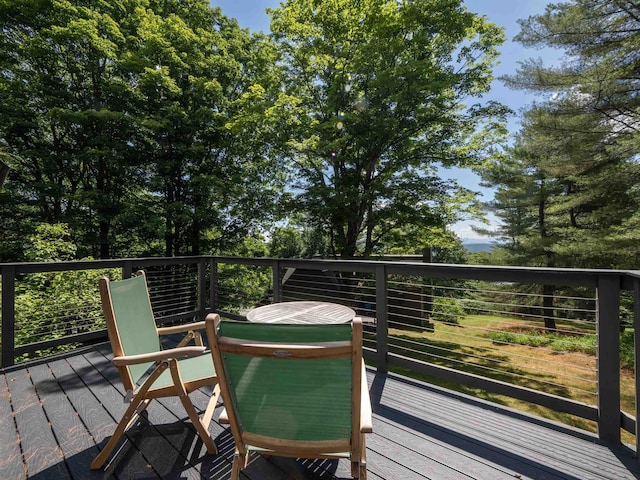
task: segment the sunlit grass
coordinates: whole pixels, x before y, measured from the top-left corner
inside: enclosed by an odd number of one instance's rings
[[[596,340],[594,328],[588,328],[573,332],[559,324],[558,329],[563,333],[546,333],[543,328],[520,327],[517,321],[502,317],[474,315],[460,319],[457,325],[436,322],[434,331],[403,329],[390,329],[390,350],[397,351],[433,363],[561,396],[594,406],[597,402],[596,367]],[[596,423],[585,419],[508,397],[461,385],[457,383],[400,369],[391,369],[396,372],[519,410],[593,432],[597,430]],[[621,407],[624,412],[635,413],[634,377],[632,368],[626,368],[633,365],[633,331],[621,334]],[[623,442],[634,443],[634,436],[623,430]]]

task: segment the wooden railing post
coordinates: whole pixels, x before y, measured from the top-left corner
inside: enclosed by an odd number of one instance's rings
[[[280,273],[280,263],[278,260],[274,260],[272,264],[273,291],[273,301],[274,303],[282,301],[282,277]]]
[[[211,258],[210,263],[209,295],[209,299],[211,311],[217,312],[219,308],[217,286],[218,288],[218,262],[215,258]]]
[[[636,445],[635,454],[636,458],[640,460],[640,430],[639,426],[640,422],[640,398],[638,397],[640,390],[640,303],[640,278],[636,277],[633,281],[633,316],[634,338],[634,360],[635,382],[635,417],[636,421],[635,426],[635,441]]]
[[[199,319],[201,320],[205,318],[206,312],[206,287],[205,289],[206,281],[206,262],[205,258],[200,258],[197,267],[197,271],[198,275],[197,280],[197,308],[199,311]]]
[[[386,265],[377,265],[375,274],[376,276],[376,336],[377,340],[376,367],[379,372],[387,372],[388,368],[388,360],[387,356],[388,352],[388,282]]]
[[[1,329],[2,335],[2,353],[1,358],[2,368],[13,365],[15,361],[15,267],[2,267],[2,325]]]
[[[598,434],[600,439],[607,442],[621,443],[621,420],[620,407],[621,403],[620,384],[620,345],[619,334],[620,278],[616,276],[600,276],[598,280],[597,295],[597,379],[598,401]]]
[[[133,264],[130,260],[126,260],[123,262],[122,273],[122,279],[126,279],[131,277],[133,273]]]

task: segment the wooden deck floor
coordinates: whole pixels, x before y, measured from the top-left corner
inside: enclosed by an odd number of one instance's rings
[[[180,405],[174,399],[151,403],[148,422],[142,419],[130,432],[115,460],[106,472],[90,472],[89,463],[110,435],[124,410],[123,393],[117,371],[110,365],[110,347],[102,345],[42,364],[8,370],[0,378],[0,479],[88,479],[99,478],[228,479],[234,443],[228,430],[213,422],[210,430],[221,453],[208,456]],[[599,444],[594,436],[452,392],[392,375],[377,375],[371,370],[369,380],[374,413],[374,434],[368,436],[368,470],[370,479],[407,480],[485,479],[490,480],[515,479],[640,479],[640,468],[630,449],[624,446],[610,447]],[[268,462],[257,456],[244,472],[244,479],[260,480],[348,478],[348,464],[344,461],[306,461],[274,458]],[[201,408],[206,404],[207,392],[192,393],[192,397]]]

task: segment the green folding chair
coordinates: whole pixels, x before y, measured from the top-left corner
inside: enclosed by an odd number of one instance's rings
[[[114,353],[113,364],[118,368],[126,393],[125,401],[131,402],[111,438],[91,464],[91,469],[98,469],[103,466],[125,432],[148,406],[152,399],[173,396],[178,396],[198,434],[211,454],[218,452],[208,429],[219,395],[218,381],[210,354],[203,345],[202,338],[198,330],[204,328],[205,322],[158,328],[155,323],[144,272],[140,271],[133,278],[111,282],[106,277],[99,280],[100,294],[110,342]],[[214,386],[213,394],[201,419],[187,394],[205,386]],[[188,332],[176,348],[162,350],[160,335]],[[197,346],[185,346],[193,339]]]
[[[306,324],[265,324],[245,322],[219,321],[218,315],[210,314],[205,320],[208,339],[219,379],[225,408],[220,420],[229,423],[236,445],[231,479],[239,480],[240,471],[247,465],[250,452],[255,451],[267,456],[273,455],[299,458],[347,458],[351,463],[351,473],[354,478],[366,479],[366,457],[365,434],[372,431],[371,407],[362,357],[362,325],[359,317],[347,324],[320,325]]]

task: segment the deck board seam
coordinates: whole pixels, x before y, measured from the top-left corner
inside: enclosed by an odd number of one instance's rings
[[[25,454],[19,433],[18,428],[17,422],[15,416],[15,409],[14,405],[13,398],[10,391],[9,386],[6,375],[3,374],[3,384],[6,394],[10,411],[10,416],[14,429],[16,443],[15,444],[17,447],[20,455],[22,471],[23,471],[23,478],[27,478],[27,468]]]

